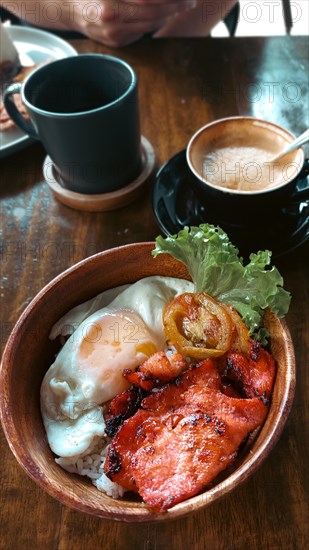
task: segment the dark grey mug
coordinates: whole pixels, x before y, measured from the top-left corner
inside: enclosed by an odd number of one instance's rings
[[[83,54],[48,63],[33,71],[22,84],[12,84],[6,90],[4,96],[5,107],[17,126],[30,136],[41,140],[61,179],[63,186],[75,192],[92,194],[113,192],[131,183],[141,172],[141,140],[138,101],[137,78],[132,68],[125,61],[112,56],[97,54]],[[16,109],[12,95],[19,92],[31,120],[27,121]]]

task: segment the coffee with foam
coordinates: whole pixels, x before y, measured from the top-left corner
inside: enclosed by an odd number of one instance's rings
[[[292,134],[277,125],[251,117],[234,117],[216,121],[200,129],[191,139],[187,148],[187,160],[190,168],[200,182],[219,191],[237,194],[253,194],[267,192],[283,186],[290,181],[296,178],[300,171],[304,161],[303,156],[303,151],[299,149],[275,161],[271,160],[294,140]]]
[[[281,184],[297,174],[298,166],[294,163],[295,154],[290,154],[272,163],[273,152],[257,147],[256,146],[238,146],[222,147],[206,154],[203,161],[203,165],[202,174],[204,179],[212,185],[228,189],[240,191],[256,191],[269,189]]]

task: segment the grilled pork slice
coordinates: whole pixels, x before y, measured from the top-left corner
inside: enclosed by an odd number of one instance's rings
[[[175,381],[154,392],[143,400],[141,404],[142,408],[124,422],[111,443],[105,465],[105,472],[109,478],[129,490],[138,492],[146,504],[157,510],[166,510],[177,503],[197,494],[236,458],[238,449],[243,440],[264,421],[268,409],[262,400],[256,397],[245,399],[226,396],[221,390],[221,381],[214,359],[208,359],[198,366],[187,371]]]
[[[250,352],[248,357],[241,353],[237,353],[231,352],[227,354],[226,359],[224,372],[222,373],[223,379],[227,378],[235,382],[237,387],[247,397],[258,397],[268,404],[272,391],[275,375],[275,362],[273,357],[265,350],[261,346],[257,341],[250,340]]]
[[[159,351],[152,355],[146,360],[134,371],[129,369],[125,369],[123,374],[128,381],[132,384],[140,387],[147,391],[151,391],[155,387],[161,386],[171,381],[188,369],[188,364],[183,355],[177,353],[167,356],[165,352]]]
[[[115,435],[119,428],[126,419],[134,415],[140,406],[143,399],[147,394],[142,388],[133,386],[116,396],[109,404],[109,410],[107,414],[105,414],[106,432],[107,436],[111,438]]]

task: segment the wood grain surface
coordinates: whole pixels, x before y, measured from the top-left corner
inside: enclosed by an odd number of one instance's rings
[[[257,472],[234,492],[203,511],[171,523],[134,525],[102,520],[70,510],[46,494],[24,473],[13,456],[1,432],[2,469],[1,474],[1,493],[0,548],[64,550],[83,549],[151,550],[178,549],[209,550],[268,549],[273,550],[306,548],[309,542],[308,515],[308,404],[309,390],[308,367],[309,362],[308,283],[309,277],[308,244],[275,261],[284,278],[286,288],[294,295],[287,319],[296,351],[297,383],[294,404],[282,436],[270,455]],[[111,50],[87,40],[72,41],[79,52],[107,52],[121,57],[132,64],[139,77],[142,132],[154,147],[158,166],[185,147],[189,139],[198,128],[216,118],[241,114],[268,118],[298,135],[307,127],[308,81],[307,39],[299,37],[282,38],[154,40],[148,39],[120,50]],[[150,186],[132,205],[112,212],[92,213],[75,211],[56,201],[42,177],[42,165],[46,154],[40,144],[36,143],[2,160],[0,176],[1,218],[1,343],[3,347],[12,328],[25,307],[42,287],[66,268],[94,253],[127,243],[153,240],[160,231],[152,211]],[[257,214],[257,223],[263,223],[262,215]]]

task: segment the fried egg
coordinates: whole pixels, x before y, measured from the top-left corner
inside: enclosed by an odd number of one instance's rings
[[[61,349],[54,362],[45,375],[41,388],[41,412],[49,444],[54,453],[62,457],[70,457],[90,452],[98,438],[104,437],[105,427],[102,405],[123,391],[129,386],[123,375],[123,369],[134,369],[155,352],[163,349],[166,341],[162,320],[163,309],[176,295],[194,290],[192,283],[179,279],[160,277],[148,277],[124,289],[115,297],[116,291],[112,291],[113,300],[106,306],[110,292],[106,292],[74,309],[61,319],[51,331],[51,338],[63,333],[63,327],[79,325]]]

